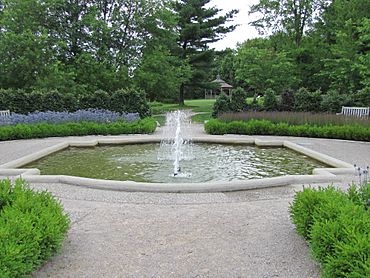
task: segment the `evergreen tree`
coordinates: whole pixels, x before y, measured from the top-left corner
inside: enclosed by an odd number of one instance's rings
[[[238,11],[233,10],[222,16],[217,15],[221,10],[214,7],[205,7],[211,0],[181,0],[174,3],[174,8],[179,18],[178,26],[179,34],[177,53],[182,60],[187,60],[191,66],[192,70],[192,76],[189,81],[181,84],[179,92],[179,104],[184,106],[184,100],[185,88],[198,87],[204,87],[209,77],[214,56],[214,51],[209,48],[209,44],[217,41],[221,39],[223,35],[234,30],[236,25],[227,25],[226,23],[230,21]]]

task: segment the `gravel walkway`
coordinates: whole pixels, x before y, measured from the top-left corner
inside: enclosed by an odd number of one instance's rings
[[[32,276],[37,277],[275,277],[320,277],[320,269],[311,258],[306,243],[297,235],[289,218],[288,207],[296,191],[301,190],[302,184],[283,187],[240,192],[188,194],[141,193],[106,191],[61,184],[31,185],[37,189],[47,189],[60,199],[73,222],[62,251]],[[294,142],[343,160],[350,163],[370,164],[370,143],[320,139],[298,138],[285,138]],[[4,163],[63,141],[63,137],[43,139],[0,142],[0,164]],[[195,135],[203,132],[200,125],[193,128]],[[344,177],[345,182],[349,182],[356,177]],[[257,136],[262,139],[271,137]]]

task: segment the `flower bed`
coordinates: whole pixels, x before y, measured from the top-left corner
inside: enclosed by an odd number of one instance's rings
[[[5,117],[0,117],[0,126],[23,124],[48,123],[57,124],[69,122],[81,122],[86,121],[98,123],[110,123],[119,121],[124,122],[131,122],[136,121],[140,119],[139,113],[124,113],[112,112],[107,110],[95,109],[89,109],[87,110],[79,110],[75,112],[53,112],[49,111],[45,112],[34,112],[26,115],[22,114],[13,113],[9,116]]]

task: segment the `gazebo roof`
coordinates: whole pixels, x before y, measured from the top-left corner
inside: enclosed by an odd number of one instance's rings
[[[211,82],[213,83],[217,83],[221,86],[220,87],[224,89],[224,88],[229,89],[233,88],[233,86],[227,83],[219,77],[221,76],[219,75],[218,74],[216,79]]]

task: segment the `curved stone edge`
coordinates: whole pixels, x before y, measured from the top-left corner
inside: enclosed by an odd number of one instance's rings
[[[155,136],[146,136],[148,137],[108,138],[101,138],[93,140],[77,141],[67,141],[44,149],[40,151],[23,157],[7,163],[0,165],[0,175],[5,176],[15,176],[20,177],[29,182],[40,183],[62,183],[98,189],[122,191],[143,192],[195,192],[219,192],[236,191],[270,187],[284,186],[294,184],[299,184],[322,183],[339,181],[342,179],[337,175],[355,174],[354,167],[350,164],[304,147],[288,141],[284,141],[274,140],[266,141],[250,137],[246,138],[233,138],[222,136],[214,136],[210,137],[206,136],[193,138],[193,142],[202,143],[245,144],[268,147],[285,147],[292,150],[327,164],[336,168],[317,168],[313,170],[313,175],[290,175],[278,177],[250,180],[229,182],[187,183],[141,183],[130,181],[121,181],[94,179],[61,175],[40,175],[39,169],[27,169],[17,168],[39,159],[53,153],[69,147],[93,147],[99,145],[135,144],[154,143],[160,142],[160,138]]]

